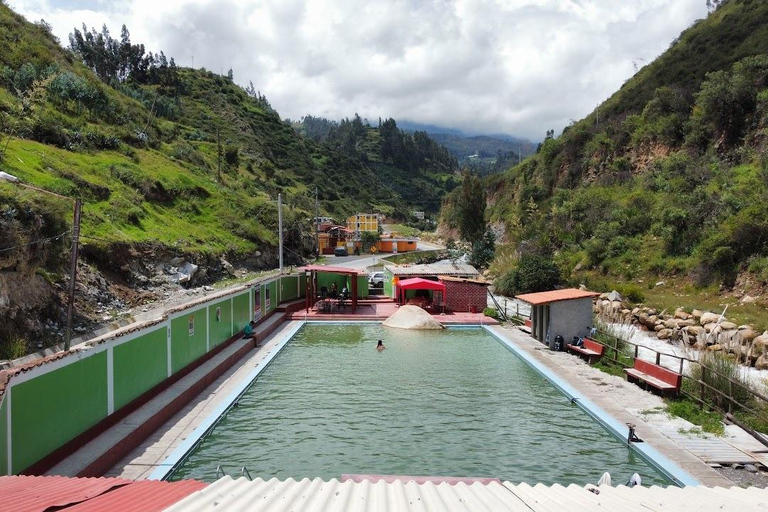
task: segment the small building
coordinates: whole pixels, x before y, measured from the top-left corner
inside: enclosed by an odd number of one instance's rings
[[[585,336],[592,325],[592,305],[594,297],[599,296],[598,293],[573,288],[567,289],[525,294],[516,296],[517,299],[531,304],[531,331],[534,338],[548,345],[553,349],[555,336],[561,335],[567,344],[575,336]]]
[[[481,312],[487,307],[487,288],[491,283],[479,279],[444,276],[439,276],[439,282],[445,285],[445,308],[451,311],[468,312]]]
[[[416,277],[439,281],[439,276],[459,277],[468,278],[476,278],[480,275],[475,267],[467,264],[449,263],[439,263],[416,265],[385,265],[384,272],[384,294],[394,298],[398,295],[395,286],[395,281]]]
[[[359,213],[353,216],[352,216],[347,219],[347,229],[354,233],[358,238],[362,232],[367,231],[378,232],[380,215],[378,214],[369,214]]]
[[[400,253],[414,251],[417,249],[417,240],[410,238],[381,238],[376,244],[377,252],[390,253]]]
[[[425,212],[423,211],[413,211],[412,213],[414,217],[420,220],[423,220],[425,217]]]

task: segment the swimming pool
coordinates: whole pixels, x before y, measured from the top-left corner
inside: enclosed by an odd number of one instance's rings
[[[671,483],[637,454],[597,424],[552,385],[482,329],[451,329],[436,332],[392,330],[377,324],[305,325],[227,414],[176,470],[171,479],[191,478],[214,481],[218,464],[233,475],[244,465],[253,477],[338,478],[344,473],[494,477],[513,482],[579,484],[596,481],[604,471],[609,471],[617,482],[638,471],[645,483],[665,485]],[[387,349],[380,353],[375,350],[376,339],[383,339]]]

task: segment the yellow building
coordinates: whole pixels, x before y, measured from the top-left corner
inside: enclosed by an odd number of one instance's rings
[[[355,233],[359,237],[361,232],[368,231],[378,232],[379,222],[379,214],[358,214],[347,218],[347,228]]]

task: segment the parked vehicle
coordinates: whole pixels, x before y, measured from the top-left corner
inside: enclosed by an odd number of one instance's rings
[[[342,246],[343,247],[336,247],[334,250],[334,255],[337,256],[348,256],[348,253],[347,248]]]
[[[384,278],[384,272],[374,272],[369,275],[369,283],[370,287],[375,288],[383,288]]]

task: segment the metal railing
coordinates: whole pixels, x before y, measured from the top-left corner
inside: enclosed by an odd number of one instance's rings
[[[635,359],[641,358],[639,353],[640,349],[654,353],[655,364],[676,371],[682,375],[683,383],[688,382],[688,386],[681,386],[680,392],[694,401],[702,408],[707,407],[721,413],[730,420],[746,430],[764,445],[768,446],[768,441],[764,436],[745,425],[733,416],[734,412],[745,411],[755,415],[768,415],[768,397],[747,384],[716,370],[700,360],[682,355],[665,353],[648,346],[622,339],[610,333],[598,330],[596,335],[590,338],[605,347],[604,360],[615,366],[626,368],[632,367]],[[716,379],[722,384],[727,383],[727,392],[720,387],[716,387],[711,384]],[[754,402],[750,404],[745,402],[742,397],[747,397]],[[673,363],[661,364],[665,359],[672,359]],[[767,407],[762,411],[756,409],[754,405]],[[633,347],[628,354],[624,349],[628,346]],[[687,362],[690,370],[687,374],[684,370]],[[700,370],[695,373],[694,368]]]

